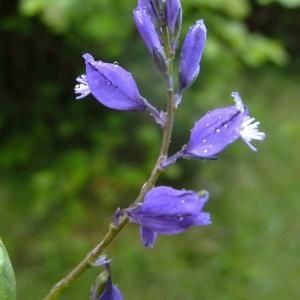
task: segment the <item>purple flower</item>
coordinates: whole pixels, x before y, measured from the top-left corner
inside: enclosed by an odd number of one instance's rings
[[[141,239],[143,243],[144,246],[148,248],[153,248],[157,237],[157,233],[154,231],[145,227],[141,226],[140,229],[140,233]]]
[[[140,205],[127,211],[131,221],[138,223],[141,227],[141,237],[145,247],[153,247],[157,236],[157,234],[170,235],[176,234],[184,231],[193,226],[204,226],[211,223],[209,214],[202,211],[203,208],[209,197],[208,192],[201,196],[199,196],[196,192],[185,190],[178,190],[165,186],[161,186],[153,189],[146,194],[144,202]]]
[[[93,266],[104,266],[104,272],[103,272],[98,276],[96,281],[91,291],[91,293],[90,300],[123,300],[123,297],[120,291],[117,286],[112,283],[111,271],[110,268],[109,264],[110,260],[106,260],[106,256],[100,256],[96,261]]]
[[[172,49],[174,51],[176,50],[181,29],[182,21],[182,9],[181,5],[180,0],[167,0],[166,3],[166,7],[167,23],[169,31],[171,37]]]
[[[154,25],[152,21],[151,22],[151,18],[145,9],[139,7],[139,6],[133,11],[133,15],[135,23],[140,35],[144,41],[149,51],[152,56],[154,55],[154,52],[158,52],[163,57],[165,57],[164,51]]]
[[[144,98],[140,95],[135,81],[130,73],[116,64],[111,64],[100,61],[95,61],[93,57],[89,54],[84,54],[83,57],[85,59],[86,69],[86,75],[79,76],[76,80],[78,82],[74,89],[76,95],[77,93],[76,99],[82,99],[91,93],[100,103],[107,107],[118,110],[127,111],[148,111],[159,125],[164,126],[165,122],[165,112],[160,112],[154,107]]]
[[[200,63],[204,48],[206,40],[206,28],[203,20],[198,20],[195,25],[191,26],[189,31],[184,41],[181,52],[179,75],[180,90],[188,88],[194,81],[197,77],[200,70]]]
[[[238,138],[242,138],[247,145],[254,151],[257,149],[251,144],[251,140],[263,140],[265,137],[265,133],[259,132],[258,127],[260,123],[255,121],[255,119],[249,116],[248,108],[243,103],[238,93],[233,91],[232,95],[237,105],[216,109],[207,113],[197,122],[192,130],[189,142],[183,151],[183,155],[186,157],[204,158],[212,158],[214,157],[230,144],[237,140]]]
[[[120,110],[146,110],[146,105],[139,93],[136,83],[131,74],[121,67],[115,64],[106,63],[101,61],[95,61],[93,57],[89,54],[84,54],[83,57],[85,59],[86,69],[86,76],[80,77],[77,81],[81,80],[81,85],[75,87],[75,93],[82,95],[76,98],[81,98],[85,96],[90,92],[100,103],[110,108]]]
[[[260,123],[255,121],[255,118],[250,117],[248,109],[243,103],[238,92],[233,92],[232,95],[235,101],[235,105],[213,110],[207,113],[198,121],[196,123],[191,132],[190,140],[187,145],[183,146],[182,150],[167,159],[162,163],[161,168],[164,169],[176,162],[176,160],[182,157],[186,158],[207,159],[213,159],[230,144],[240,138],[254,151],[258,150],[251,144],[252,140],[257,140],[262,141],[266,136],[264,132],[260,132],[258,127]]]

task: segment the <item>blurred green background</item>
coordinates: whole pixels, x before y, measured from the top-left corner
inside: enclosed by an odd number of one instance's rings
[[[85,72],[81,54],[90,51],[96,58],[111,62],[117,61],[133,73],[143,95],[160,108],[165,106],[163,83],[134,27],[131,12],[136,4],[136,0],[2,0],[0,6],[0,234],[10,253],[17,277],[18,299],[27,300],[41,299],[55,282],[68,272],[102,236],[116,207],[125,207],[132,202],[149,173],[157,155],[161,136],[161,132],[148,116],[140,113],[123,113],[106,109],[91,97],[78,102],[74,100],[73,88],[76,76]],[[160,178],[159,184],[168,184],[176,188],[207,189],[212,194],[207,209],[212,214],[213,224],[209,227],[192,229],[181,235],[167,237],[160,236],[154,250],[144,249],[140,244],[137,226],[130,224],[108,250],[109,256],[114,258],[112,267],[114,280],[123,292],[125,299],[219,300],[242,299],[287,300],[300,298],[300,204],[299,199],[300,151],[300,0],[184,0],[184,34],[195,19],[204,18],[208,29],[208,39],[199,78],[185,96],[177,116],[171,153],[175,152],[187,141],[191,125],[207,110],[231,104],[230,92],[237,89],[268,136],[265,142],[258,145],[259,153],[252,153],[240,140],[223,152],[219,160],[206,163],[199,161],[180,161]],[[62,295],[61,299],[88,299],[90,287],[99,270],[89,270]]]

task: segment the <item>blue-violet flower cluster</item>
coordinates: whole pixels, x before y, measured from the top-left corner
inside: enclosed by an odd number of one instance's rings
[[[127,209],[118,210],[117,219],[125,213],[129,220],[140,225],[140,234],[142,242],[145,247],[153,247],[158,235],[171,235],[183,232],[193,226],[208,226],[212,221],[209,213],[203,211],[205,203],[210,199],[208,192],[197,193],[189,190],[180,190],[165,186],[158,186],[151,189],[145,194],[143,203],[135,203]],[[259,131],[259,122],[250,116],[248,107],[242,102],[238,92],[232,92],[235,105],[215,109],[208,112],[196,122],[191,131],[190,137],[186,145],[174,155],[164,160],[160,165],[160,170],[165,169],[176,162],[179,158],[210,160],[215,159],[226,147],[240,138],[255,152],[256,148],[252,145],[253,140],[262,141],[265,137],[265,133]],[[158,124],[165,129],[167,125],[166,117],[170,111],[166,113],[157,109],[141,95],[132,74],[117,64],[95,60],[91,54],[85,53],[83,57],[85,64],[85,73],[76,79],[77,83],[74,90],[76,95],[76,99],[81,99],[91,94],[98,101],[103,105],[109,108],[121,111],[144,111],[150,114]],[[171,65],[177,49],[182,25],[182,8],[180,0],[138,0],[137,6],[133,11],[133,19],[139,34],[158,69],[166,80],[168,89],[173,88],[173,83],[170,83],[172,69]],[[174,109],[178,108],[184,93],[198,77],[207,37],[207,30],[203,20],[199,19],[189,29],[183,42],[180,53],[177,88],[174,94],[172,105]],[[104,265],[106,275],[102,291],[99,284],[92,290],[91,300],[121,300],[122,296],[118,288],[112,284],[109,262],[105,259],[99,260],[98,265]]]

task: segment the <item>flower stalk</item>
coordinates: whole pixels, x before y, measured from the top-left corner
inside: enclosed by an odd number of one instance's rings
[[[174,55],[170,49],[170,44],[168,28],[165,24],[163,28],[165,46],[164,44],[167,57],[168,70],[165,77],[166,83],[167,106],[166,121],[163,127],[163,132],[160,150],[159,154],[149,177],[145,184],[142,187],[139,194],[133,204],[133,206],[143,201],[145,194],[153,188],[163,170],[160,167],[161,163],[165,160],[168,155],[169,147],[170,146],[173,129],[175,112],[174,93],[173,72],[173,59]],[[109,226],[107,232],[102,240],[84,257],[82,261],[61,280],[53,286],[49,293],[44,298],[44,300],[53,300],[58,299],[62,292],[68,287],[84,272],[91,267],[97,259],[116,237],[128,222],[129,220],[128,215],[123,215],[120,220],[117,226],[112,223]]]

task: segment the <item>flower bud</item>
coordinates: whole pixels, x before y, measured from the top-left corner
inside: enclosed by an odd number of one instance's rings
[[[167,0],[166,3],[166,7],[167,23],[170,35],[171,41],[171,47],[173,51],[175,51],[177,47],[179,37],[181,29],[182,23],[182,9],[181,5],[180,0]]]
[[[101,61],[95,61],[93,57],[89,54],[85,54],[84,57],[86,65],[86,80],[90,91],[95,98],[102,104],[113,109],[130,111],[131,110],[145,110],[146,106],[140,96],[136,83],[131,74],[121,67],[116,64],[105,63]]]
[[[144,10],[150,17],[155,28],[159,23],[159,13],[158,8],[153,0],[138,0],[138,7],[140,10]]]
[[[154,51],[161,54],[159,55],[166,61],[164,50],[162,46],[158,35],[152,22],[150,17],[147,13],[147,11],[138,7],[133,12],[134,19],[135,23],[140,35],[148,49],[151,55],[154,56]]]
[[[186,190],[178,190],[165,186],[161,186],[153,189],[146,194],[144,201],[140,206],[133,208],[127,210],[130,220],[141,225],[141,237],[145,247],[153,247],[157,234],[170,235],[176,234],[184,231],[193,226],[204,226],[211,223],[209,214],[202,211],[203,208],[209,197],[208,192],[204,195],[200,196],[195,192]]]
[[[204,24],[203,20],[198,20],[195,25],[191,26],[189,31],[184,41],[181,52],[180,64],[179,75],[179,82],[181,90],[188,88],[194,81],[197,77],[200,70],[200,63],[204,48],[206,40],[206,28]]]

